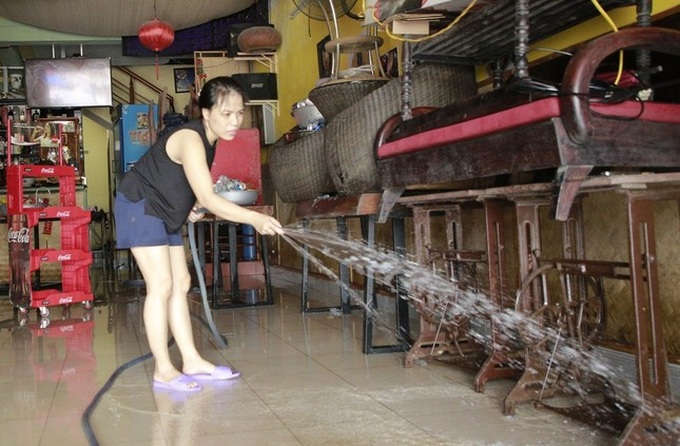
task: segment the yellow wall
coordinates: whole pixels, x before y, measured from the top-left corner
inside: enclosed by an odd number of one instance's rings
[[[85,172],[88,186],[87,195],[88,208],[96,206],[100,209],[110,210],[109,201],[108,183],[110,162],[108,159],[109,135],[110,131],[83,115],[82,124],[83,145],[85,160]],[[97,115],[102,119],[109,121],[111,120],[109,108],[88,109]]]
[[[294,8],[293,2],[284,1],[270,2],[270,22],[282,33],[282,46],[277,50],[278,70],[278,79],[280,116],[276,123],[276,132],[278,137],[295,126],[295,122],[290,113],[292,105],[297,102],[306,99],[310,91],[319,79],[317,56],[317,43],[329,34],[326,22],[308,19],[303,13],[299,13],[291,20],[290,15]],[[350,35],[362,33],[361,23],[344,16],[339,21],[342,35]],[[355,12],[359,11],[360,2],[356,3]]]

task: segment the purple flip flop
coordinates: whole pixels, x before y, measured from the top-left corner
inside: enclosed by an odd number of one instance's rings
[[[214,372],[211,374],[192,374],[187,376],[197,381],[212,381],[227,380],[236,378],[240,376],[240,372],[225,366],[216,366]]]
[[[195,379],[186,375],[182,374],[172,380],[168,382],[163,382],[155,380],[153,382],[153,387],[156,389],[169,390],[183,392],[198,392],[202,390],[201,386],[197,384]],[[196,384],[193,387],[192,384]]]

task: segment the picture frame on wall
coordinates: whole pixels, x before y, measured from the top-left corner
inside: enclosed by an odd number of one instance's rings
[[[195,82],[195,72],[193,67],[191,68],[174,68],[174,75],[175,93],[190,93],[192,84]]]

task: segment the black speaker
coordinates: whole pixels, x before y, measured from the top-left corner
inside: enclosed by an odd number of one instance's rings
[[[237,53],[240,51],[237,42],[238,36],[242,31],[256,25],[251,23],[243,23],[239,24],[230,25],[227,29],[227,33],[228,37],[227,42],[227,57],[236,57]]]
[[[231,76],[244,90],[248,100],[277,100],[277,85],[276,74],[272,73],[250,73],[248,74],[234,74]]]

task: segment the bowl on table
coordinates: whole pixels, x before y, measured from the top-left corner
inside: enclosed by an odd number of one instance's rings
[[[254,204],[257,200],[259,196],[259,191],[255,190],[232,190],[228,191],[223,191],[217,192],[221,197],[235,204],[240,205],[250,205]]]

